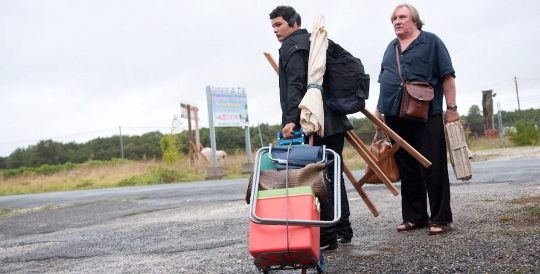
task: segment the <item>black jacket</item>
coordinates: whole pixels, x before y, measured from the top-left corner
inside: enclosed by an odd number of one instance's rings
[[[306,92],[308,63],[310,43],[309,39],[311,35],[304,29],[299,29],[284,41],[279,51],[279,77],[280,99],[282,114],[282,126],[288,123],[293,122],[297,124],[295,130],[300,130],[300,110],[298,106]],[[342,133],[352,129],[352,125],[345,115],[336,114],[329,110],[324,102],[324,95],[323,102],[325,117],[324,130],[325,136],[330,136],[338,133]],[[326,90],[323,92],[332,92]]]

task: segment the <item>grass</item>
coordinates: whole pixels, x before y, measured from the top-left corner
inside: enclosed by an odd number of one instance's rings
[[[367,166],[366,162],[360,156],[352,146],[348,144],[347,143],[344,147],[342,155],[343,155],[344,163],[350,170],[363,169]]]
[[[498,217],[499,221],[503,223],[510,223],[516,225],[526,226],[527,225],[536,226],[540,226],[540,195],[535,196],[525,196],[514,199],[510,202],[515,206],[510,209],[502,215]]]
[[[8,195],[57,191],[80,189],[90,189],[114,187],[132,185],[140,185],[198,180],[204,179],[203,172],[197,168],[190,166],[189,161],[179,161],[174,164],[169,164],[152,161],[141,162],[131,161],[125,161],[120,163],[103,161],[101,164],[89,163],[78,165],[70,169],[60,171],[50,174],[40,174],[32,172],[26,172],[16,176],[4,176],[0,177],[0,195]]]
[[[0,209],[0,217],[6,215],[11,214],[9,213],[13,212],[13,209]]]
[[[469,137],[467,140],[467,143],[470,150],[475,151],[487,150],[495,148],[512,146],[512,143],[506,138],[505,137],[502,141],[497,138],[474,137]]]
[[[205,180],[206,170],[210,163],[204,159],[191,163],[185,156],[172,164],[168,164],[160,161],[151,160],[147,161],[135,161],[114,159],[110,161],[91,161],[81,164],[68,163],[60,165],[46,165],[36,168],[23,168],[4,170],[0,170],[0,195],[10,195],[82,189],[91,189],[169,183]],[[248,178],[248,174],[242,174],[242,163],[246,162],[245,153],[238,151],[227,156],[227,161],[222,164],[225,174],[224,179]],[[343,151],[344,161],[348,168],[352,170],[366,168],[366,163],[350,145],[346,144]],[[499,139],[469,138],[469,145],[472,150],[480,150],[499,147]]]

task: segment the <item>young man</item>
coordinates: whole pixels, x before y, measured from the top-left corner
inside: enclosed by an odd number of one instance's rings
[[[279,53],[279,78],[280,100],[282,112],[282,132],[285,137],[293,137],[292,132],[300,129],[300,110],[298,106],[306,92],[307,80],[307,71],[310,43],[309,39],[310,35],[306,30],[301,28],[301,16],[290,6],[277,6],[270,14],[272,27],[278,41],[282,43]],[[341,190],[341,204],[342,216],[338,224],[330,227],[321,228],[321,249],[332,250],[338,247],[337,242],[346,243],[351,241],[353,233],[349,219],[350,214],[347,196],[342,175],[340,184]],[[345,115],[339,115],[331,112],[324,104],[325,134],[324,139],[316,136],[314,144],[318,146],[324,145],[342,155],[345,132],[353,128]],[[327,201],[321,201],[321,220],[333,220],[333,198]],[[333,197],[333,180],[328,185],[329,196]],[[333,178],[333,170],[329,170],[328,178]]]
[[[396,7],[392,13],[391,20],[397,38],[390,43],[384,54],[379,77],[380,91],[376,114],[380,117],[384,113],[387,124],[406,141],[432,162],[432,167],[424,168],[411,156],[401,149],[395,154],[401,177],[402,215],[403,221],[396,229],[401,232],[429,226],[429,235],[445,233],[449,230],[452,222],[452,214],[450,204],[450,190],[448,174],[446,148],[443,120],[443,94],[446,100],[447,107],[444,117],[445,122],[453,122],[459,120],[456,103],[455,74],[448,51],[440,38],[433,34],[422,30],[423,24],[415,7],[408,4],[403,4]],[[415,121],[399,117],[395,105],[399,103],[398,94],[402,92],[402,78],[404,82],[417,81],[428,82],[434,89],[434,98],[430,103],[427,122]],[[399,55],[399,71],[397,61],[396,48]],[[428,215],[428,197],[431,216]]]

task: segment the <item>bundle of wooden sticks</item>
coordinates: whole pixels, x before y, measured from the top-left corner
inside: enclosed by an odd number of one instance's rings
[[[465,181],[471,179],[473,172],[471,164],[471,154],[467,146],[464,131],[461,122],[457,120],[457,122],[446,123],[445,128],[447,147],[450,156],[450,160],[453,168],[456,179]]]

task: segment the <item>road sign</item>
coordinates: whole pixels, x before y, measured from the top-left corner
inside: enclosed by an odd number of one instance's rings
[[[247,99],[245,88],[230,88],[210,87],[210,92],[211,98],[210,98],[214,123],[214,127],[244,127],[249,126]]]

